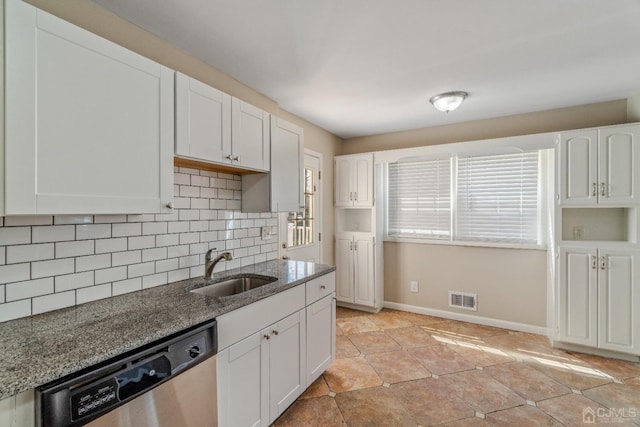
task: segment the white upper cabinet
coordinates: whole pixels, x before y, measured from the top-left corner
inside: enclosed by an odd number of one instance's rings
[[[225,153],[225,158],[231,161],[233,165],[240,167],[253,169],[261,171],[269,171],[270,165],[270,125],[269,120],[270,114],[252,105],[238,99],[232,97],[232,143],[231,152]]]
[[[5,103],[4,214],[156,213],[169,211],[173,188],[174,87],[172,70],[21,1],[7,0],[5,6]]]
[[[560,203],[566,205],[624,205],[640,203],[640,176],[638,172],[640,167],[640,125],[626,125],[562,133],[560,139]]]
[[[372,207],[374,203],[374,199],[373,190],[374,186],[373,167],[373,154],[363,154],[359,155],[337,156],[335,159],[335,203],[336,207]]]
[[[176,138],[175,155],[215,162],[228,162],[225,156],[231,154],[231,96],[199,81],[177,72],[176,77]]]

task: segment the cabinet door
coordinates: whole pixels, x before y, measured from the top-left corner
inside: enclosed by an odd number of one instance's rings
[[[270,337],[269,341],[270,389],[270,422],[272,422],[290,406],[303,391],[306,387],[305,365],[306,361],[306,323],[305,310],[301,310],[276,323],[268,333]]]
[[[328,367],[332,363],[335,358],[335,332],[336,316],[335,293],[333,293],[314,303],[306,308],[307,328],[306,344],[307,348],[306,377],[307,385],[311,385]]]
[[[601,250],[599,252],[598,266],[599,276],[598,288],[599,314],[598,347],[628,353],[640,354],[640,251],[616,250]]]
[[[264,332],[258,332],[218,353],[218,409],[220,426],[269,426],[269,403],[268,399],[269,387],[269,349],[268,342],[263,336]]]
[[[372,207],[374,195],[373,186],[374,179],[373,174],[373,159],[371,155],[365,155],[361,156],[353,157],[354,181],[354,198],[353,205],[359,207]]]
[[[225,153],[225,157],[229,154],[233,160],[233,164],[242,167],[250,168],[263,171],[269,171],[270,165],[270,150],[269,113],[266,112],[252,105],[232,97],[232,153]]]
[[[597,284],[598,276],[597,250],[593,248],[588,249],[560,247],[559,251],[560,257],[559,268],[560,278],[558,286],[559,322],[560,335],[559,340],[571,343],[592,346],[597,346],[598,304],[598,288]]]
[[[278,117],[271,116],[271,166],[270,170],[271,186],[271,212],[285,212],[298,211],[303,204],[303,182],[304,152],[303,129]]]
[[[611,204],[616,205],[632,203],[636,204],[640,203],[640,125],[630,125],[628,126],[618,126],[599,130],[598,156],[599,162],[599,178],[598,187],[600,204]]]
[[[338,301],[353,303],[354,301],[354,275],[353,267],[354,263],[353,250],[353,238],[350,236],[336,236],[336,251],[335,255],[336,265],[336,286],[337,294],[336,296]]]
[[[176,155],[184,156],[206,161],[221,162],[227,162],[222,153],[231,153],[231,96],[221,91],[180,73],[176,73]]]
[[[20,1],[6,2],[6,56],[5,189],[5,214],[155,213],[170,211],[165,206],[172,200],[174,97],[173,71],[109,41]]]
[[[352,206],[353,204],[353,187],[352,182],[353,178],[352,165],[352,159],[349,157],[337,157],[334,164],[335,172],[335,206],[343,207]]]
[[[375,301],[374,263],[374,258],[373,241],[371,236],[356,236],[354,240],[354,271],[355,293],[355,303],[368,306],[375,306]]]
[[[598,167],[598,146],[597,141],[598,135],[596,130],[581,131],[561,133],[559,170],[560,180],[560,191],[561,203],[567,205],[578,204],[582,205],[597,204],[598,198],[598,179],[597,175]]]

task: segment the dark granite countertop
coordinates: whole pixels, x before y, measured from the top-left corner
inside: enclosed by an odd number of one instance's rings
[[[6,322],[0,324],[0,399],[8,397],[39,386],[188,328],[335,270],[334,266],[296,261],[274,260],[213,274],[213,280],[236,274],[257,274],[277,277],[278,281],[232,297],[213,298],[189,292],[184,288],[191,287],[196,279],[186,280],[55,311]]]

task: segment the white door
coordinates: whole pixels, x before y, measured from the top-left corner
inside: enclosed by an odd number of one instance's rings
[[[307,385],[311,385],[328,367],[332,362],[335,355],[335,323],[336,317],[335,292],[316,302],[306,308],[307,326],[307,358],[306,375]]]
[[[177,72],[176,77],[176,154],[201,160],[217,162],[225,162],[223,153],[229,153],[231,149],[231,96],[199,81]]]
[[[353,185],[354,195],[353,206],[362,207],[373,207],[373,180],[373,159],[372,155],[361,155],[353,158],[353,171],[354,175],[353,180]]]
[[[336,297],[338,301],[354,303],[354,243],[352,233],[345,235],[337,235],[335,245],[336,282]]]
[[[560,256],[559,307],[559,317],[560,341],[591,346],[596,346],[598,342],[597,336],[598,318],[598,261],[596,248],[574,248],[560,247],[559,252]]]
[[[269,171],[270,167],[270,126],[269,113],[236,98],[232,98],[232,148],[231,153],[224,154],[226,159],[230,161],[235,165],[258,170]]]
[[[372,235],[362,235],[356,234],[354,240],[354,273],[355,295],[355,303],[360,305],[375,306],[374,279],[374,262],[373,239]]]
[[[354,191],[353,186],[353,158],[349,156],[345,157],[336,157],[334,162],[335,178],[334,186],[335,202],[335,207],[344,207],[353,206],[353,195]]]
[[[599,290],[598,294],[599,308],[599,318],[598,347],[628,353],[640,354],[640,321],[638,317],[640,313],[640,251],[618,250],[601,250],[599,252],[598,266],[599,276]]]
[[[305,310],[303,309],[289,316],[275,324],[268,333],[270,337],[269,341],[270,387],[270,421],[273,421],[287,409],[306,388],[305,364],[306,360],[306,323]]]
[[[598,187],[600,204],[611,204],[640,203],[640,126],[631,125],[599,129],[599,180]]]
[[[280,236],[281,258],[286,259],[314,262],[318,263],[322,262],[321,250],[322,232],[322,154],[305,149],[304,162],[304,182],[303,189],[304,207],[299,211],[280,214]]]
[[[269,387],[268,341],[263,337],[264,332],[259,332],[218,353],[217,357],[218,369],[218,396],[219,426],[251,426],[256,427],[269,425],[269,403],[268,399]]]
[[[570,132],[561,134],[559,171],[561,203],[566,205],[579,204],[597,204],[599,191],[598,174],[598,134],[596,130]]]

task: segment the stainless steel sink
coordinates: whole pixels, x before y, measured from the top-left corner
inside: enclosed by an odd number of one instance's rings
[[[189,291],[210,297],[223,297],[235,295],[254,289],[258,288],[267,284],[272,283],[278,280],[277,278],[268,276],[248,275],[239,275],[221,281],[213,282],[208,281],[204,283],[209,283],[211,284],[197,287],[201,283],[192,284],[192,286],[197,286]]]

